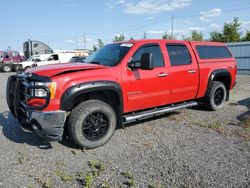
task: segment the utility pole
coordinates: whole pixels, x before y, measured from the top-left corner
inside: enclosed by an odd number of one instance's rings
[[[77,40],[76,31],[75,34],[75,49],[77,49]]]
[[[174,14],[172,14],[171,19],[171,39],[175,38],[174,37],[174,30],[173,26],[175,25],[173,24],[174,18]]]
[[[144,34],[144,39],[147,39],[147,36],[145,31]]]
[[[83,35],[84,48],[86,51],[86,41],[85,32]]]

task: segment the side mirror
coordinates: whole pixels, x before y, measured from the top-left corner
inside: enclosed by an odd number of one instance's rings
[[[153,68],[153,54],[151,53],[143,53],[141,56],[141,61],[140,59],[141,67],[139,67],[143,70],[152,70]]]
[[[133,70],[139,68],[140,68],[139,63],[139,62],[130,61],[129,63],[128,61],[128,67]]]
[[[152,70],[153,68],[153,54],[151,53],[143,53],[141,56],[141,57],[140,61],[131,61],[128,63],[128,67],[132,69],[132,70],[135,69],[139,69],[137,68],[144,70]]]

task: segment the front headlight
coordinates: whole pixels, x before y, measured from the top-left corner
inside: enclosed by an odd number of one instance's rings
[[[48,88],[50,91],[50,99],[54,99],[55,98],[56,90],[56,82],[51,82],[47,83],[43,82],[35,82],[34,85],[40,86],[44,86]],[[35,89],[34,94],[37,97],[46,97],[47,95],[47,94],[46,90],[42,89]]]

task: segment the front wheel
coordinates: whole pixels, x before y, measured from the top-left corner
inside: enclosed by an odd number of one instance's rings
[[[212,86],[208,91],[206,100],[208,108],[214,111],[220,110],[223,106],[225,102],[226,98],[226,90],[225,86],[222,82],[216,81],[215,80],[212,84]]]
[[[6,64],[2,66],[2,72],[11,72],[12,68],[11,65],[7,64]]]
[[[103,145],[108,142],[113,135],[116,127],[116,115],[112,107],[108,104],[102,101],[98,100],[89,100],[83,102],[76,107],[72,112],[70,116],[68,126],[69,132],[76,144],[81,147],[90,149],[99,147]]]

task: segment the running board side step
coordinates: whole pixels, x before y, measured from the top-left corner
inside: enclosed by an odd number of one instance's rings
[[[133,121],[150,117],[162,114],[173,111],[184,108],[186,108],[198,105],[198,102],[194,101],[189,101],[191,102],[178,103],[180,104],[172,105],[155,109],[151,110],[144,111],[142,112],[134,113],[127,115],[123,116],[125,123]]]

